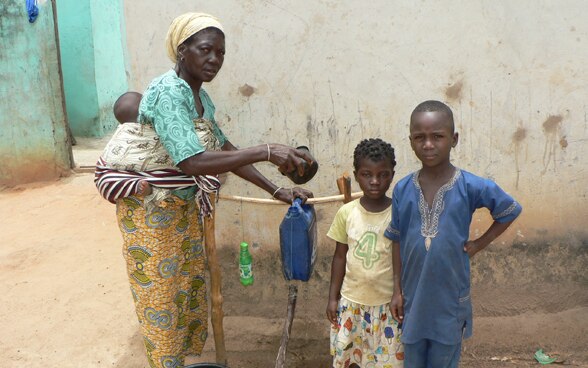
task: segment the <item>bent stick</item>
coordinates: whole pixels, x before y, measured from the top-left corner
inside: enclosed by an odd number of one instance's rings
[[[285,358],[287,347],[291,332],[295,309],[297,296],[297,286],[290,283],[289,287],[288,300],[287,313],[287,317],[285,321],[279,349],[277,358],[275,368],[285,368]]]
[[[215,345],[216,359],[217,363],[227,365],[227,358],[224,338],[223,321],[223,312],[222,308],[223,298],[221,292],[221,274],[217,256],[215,238],[215,208],[213,206],[210,218],[206,215],[204,220],[205,242],[205,246],[207,258],[208,268],[210,274],[211,292],[211,307],[212,311],[211,316]],[[215,203],[215,194],[210,194],[211,203]]]

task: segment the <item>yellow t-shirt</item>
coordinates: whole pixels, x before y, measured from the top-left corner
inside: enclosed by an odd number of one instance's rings
[[[392,247],[392,242],[384,236],[384,232],[391,219],[391,210],[387,209],[381,212],[369,212],[362,207],[359,198],[344,205],[339,209],[327,234],[328,237],[342,244],[347,244],[349,248],[346,257],[346,270],[340,294],[352,302],[370,306],[380,305],[389,303],[393,292]]]

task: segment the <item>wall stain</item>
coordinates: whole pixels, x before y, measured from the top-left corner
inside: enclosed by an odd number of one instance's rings
[[[526,138],[527,134],[527,130],[525,128],[521,127],[519,127],[515,132],[513,135],[513,141],[516,143],[518,143],[522,141]]]
[[[309,139],[313,136],[315,132],[312,116],[309,114],[307,115],[306,124],[306,130],[307,136]]]
[[[520,170],[519,157],[522,143],[526,139],[527,135],[527,129],[521,126],[519,126],[512,136],[512,140],[514,145],[515,151],[515,157],[516,177],[515,188],[518,189],[519,183],[520,174]],[[520,125],[523,123],[521,122],[518,124]]]
[[[552,161],[554,170],[556,169],[556,150],[559,139],[558,138],[559,133],[560,135],[561,123],[563,119],[562,115],[550,115],[542,124],[544,132],[546,139],[544,150],[543,161],[544,168],[542,174],[546,173],[550,163]]]
[[[461,79],[446,88],[445,93],[446,97],[450,100],[459,100],[461,99],[463,84],[463,79]]]
[[[564,118],[560,115],[551,115],[544,121],[543,125],[543,129],[544,129],[546,133],[555,133],[563,119]]]
[[[244,84],[238,88],[239,93],[243,96],[245,97],[249,97],[255,93],[256,89],[253,87],[247,84]]]
[[[559,142],[559,143],[562,148],[563,149],[564,149],[568,146],[568,142],[566,138],[566,136],[562,136]]]

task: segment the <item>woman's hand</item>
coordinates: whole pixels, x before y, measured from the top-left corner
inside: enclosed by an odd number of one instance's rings
[[[332,300],[330,299],[327,306],[326,313],[328,319],[331,324],[336,328],[338,327],[337,316],[338,301],[336,300]]]
[[[269,161],[278,167],[281,173],[288,173],[297,170],[300,176],[304,176],[304,164],[305,160],[310,166],[313,161],[304,151],[298,150],[292,147],[280,144],[270,144],[267,146],[269,149]]]
[[[303,188],[298,187],[290,188],[280,188],[274,196],[274,198],[281,201],[289,204],[293,203],[295,198],[299,198],[302,200],[302,204],[304,204],[308,198],[312,198],[313,194],[312,192]]]

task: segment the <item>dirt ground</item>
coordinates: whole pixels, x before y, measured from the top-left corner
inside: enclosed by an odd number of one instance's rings
[[[79,173],[56,182],[29,185],[0,191],[0,231],[2,242],[0,249],[0,288],[2,305],[0,312],[0,366],[5,368],[18,367],[147,367],[126,277],[121,249],[121,240],[114,216],[114,207],[99,196],[93,185],[91,173]],[[588,292],[586,270],[588,256],[586,241],[577,240],[574,244],[551,243],[527,248],[523,246],[488,251],[480,263],[473,265],[474,291],[474,337],[465,343],[461,367],[527,367],[540,365],[533,360],[533,353],[539,348],[559,354],[569,366],[588,367]],[[224,328],[230,368],[274,367],[287,303],[287,284],[280,275],[280,266],[274,255],[255,255],[256,284],[249,288],[241,287],[236,277],[223,277],[223,290],[225,311]],[[328,344],[328,323],[324,317],[325,295],[328,286],[331,249],[320,249],[312,282],[300,284],[295,318],[287,358],[288,367],[329,367]],[[219,255],[225,276],[234,274],[236,251],[219,248]],[[210,335],[203,356],[187,362],[214,361],[214,341]]]

